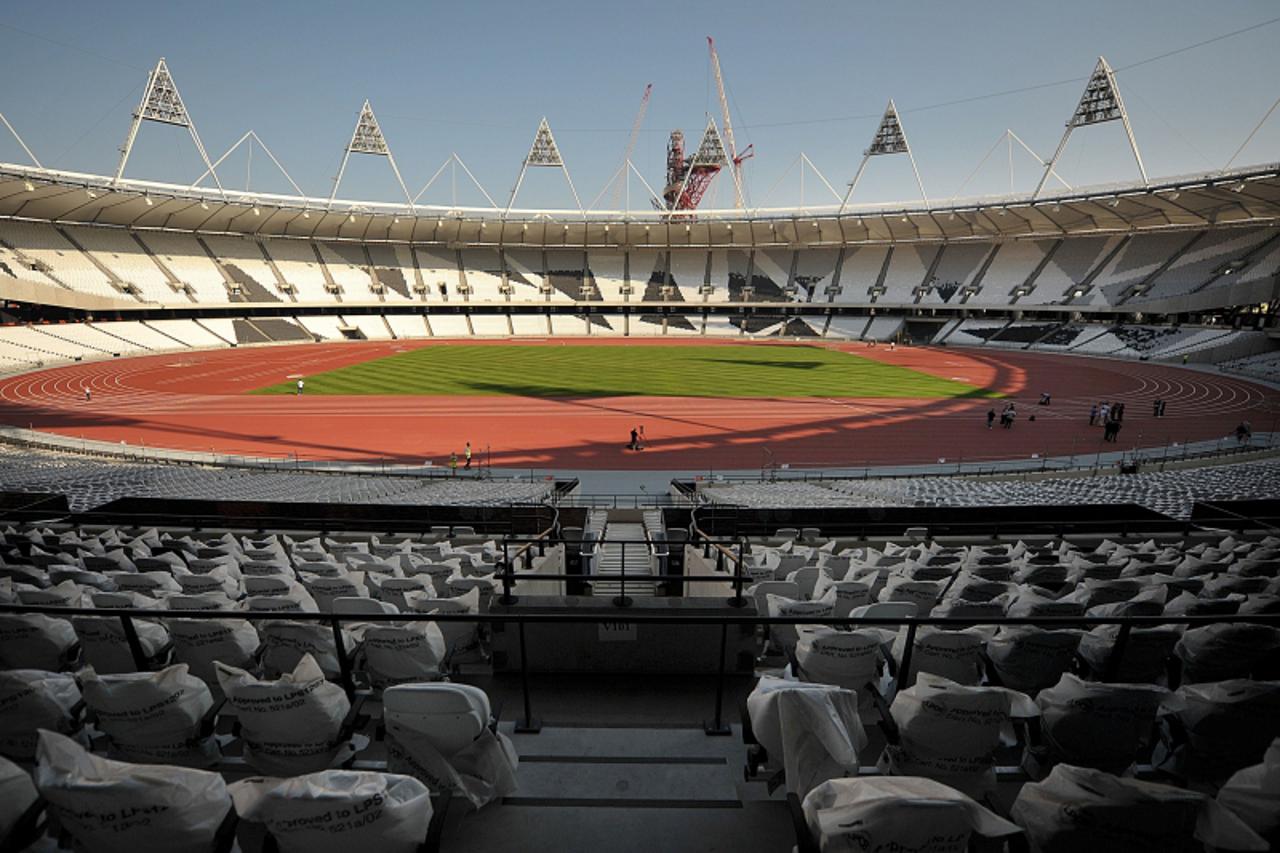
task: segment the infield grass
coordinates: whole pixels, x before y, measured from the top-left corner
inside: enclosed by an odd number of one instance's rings
[[[428,346],[304,377],[306,395],[505,395],[558,398],[632,396],[800,398],[813,397],[947,398],[952,397],[998,397],[996,392],[823,347],[803,345],[625,346],[512,345]],[[254,394],[292,394],[296,391],[294,380],[249,391]]]

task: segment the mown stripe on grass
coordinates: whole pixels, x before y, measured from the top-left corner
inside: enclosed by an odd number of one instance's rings
[[[507,395],[540,397],[655,396],[696,397],[883,397],[887,398],[992,397],[1000,395],[975,386],[868,359],[852,353],[808,345],[616,346],[508,345],[452,345],[424,347],[306,377],[307,395]],[[293,380],[254,390],[257,394],[287,394],[296,391]]]

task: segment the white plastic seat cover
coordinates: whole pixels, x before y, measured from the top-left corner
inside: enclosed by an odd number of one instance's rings
[[[1163,705],[1174,705],[1171,692],[1155,685],[1088,682],[1066,672],[1055,686],[1042,690],[1035,700],[1041,712],[1041,731],[1045,746],[1053,759],[1064,763],[1120,773],[1128,769],[1141,749],[1151,741],[1157,716]]]
[[[858,753],[869,743],[858,712],[857,698],[853,691],[834,686],[763,676],[747,699],[747,708],[755,737],[773,758],[781,761],[785,774],[787,788],[802,798],[812,789],[827,779],[859,773]]]
[[[383,695],[383,712],[387,730],[387,766],[390,771],[410,774],[434,789],[450,788],[463,796],[477,808],[516,790],[517,754],[510,739],[489,729],[490,706],[485,692],[475,686],[456,684],[406,684],[387,688]]]
[[[1269,747],[1261,763],[1240,770],[1231,776],[1218,792],[1217,801],[1234,813],[1260,835],[1272,838],[1280,829],[1280,738],[1276,738]]]
[[[1096,770],[1060,764],[1041,782],[1024,784],[1011,808],[1011,817],[1025,829],[1035,849],[1047,853],[1062,851],[1132,851],[1136,853],[1201,853],[1207,845],[1218,850],[1265,851],[1269,846],[1241,820],[1206,795],[1166,785],[1122,778]]]
[[[32,761],[36,755],[38,729],[46,729],[64,734],[72,734],[76,727],[72,711],[83,697],[73,675],[32,669],[0,671],[0,754],[19,761]]]
[[[6,758],[0,757],[0,842],[4,842],[22,816],[38,800],[39,796],[31,777],[23,768]]]
[[[897,693],[889,711],[899,730],[901,744],[887,745],[879,763],[881,770],[891,775],[924,776],[943,782],[971,796],[980,796],[995,788],[994,754],[1001,741],[1002,730],[1012,717],[1030,718],[1039,715],[1039,708],[1025,695],[1007,688],[966,686],[922,672],[913,686]]]
[[[43,730],[40,734],[34,778],[41,795],[48,801],[50,812],[82,848],[97,853],[137,853],[142,850],[180,850],[184,853],[213,853],[216,833],[233,805],[222,777],[216,773],[167,765],[130,764],[94,756],[67,737]]]
[[[833,779],[814,788],[802,802],[805,819],[821,850],[854,853],[897,850],[924,853],[966,853],[972,833],[997,839],[1022,833],[1021,827],[996,815],[961,792],[933,780],[916,777],[861,777],[856,779]]]
[[[216,664],[219,682],[230,706],[241,724],[245,758],[251,767],[265,774],[286,776],[327,769],[351,755],[351,744],[338,740],[342,724],[350,708],[348,697],[340,687],[325,680],[323,673],[311,655],[304,655],[293,671],[273,680],[259,680],[246,671],[220,663]]]
[[[413,853],[424,842],[433,812],[428,787],[410,776],[366,771],[327,770],[287,779],[249,778],[228,786],[240,819],[264,824],[282,853],[345,853],[360,849],[384,853]]]
[[[189,766],[210,766],[218,760],[219,752],[213,737],[199,737],[199,729],[203,718],[213,705],[212,694],[204,682],[189,673],[186,664],[177,664],[158,671],[110,675],[100,675],[88,668],[79,673],[86,706],[95,715],[98,728],[110,738],[111,756],[120,760],[144,763],[165,763]]]
[[[37,613],[1,613],[0,618],[0,669],[15,668],[27,668],[57,671],[62,667],[66,655],[79,640],[70,621]]]

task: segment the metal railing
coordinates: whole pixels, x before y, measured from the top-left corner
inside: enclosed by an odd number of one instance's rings
[[[350,696],[356,693],[352,651],[347,648],[342,626],[348,624],[473,623],[477,625],[515,625],[518,630],[523,719],[517,721],[517,731],[536,733],[541,728],[533,712],[525,626],[617,624],[620,620],[615,612],[577,613],[524,612],[343,614],[330,612],[192,611],[168,611],[0,604],[0,613],[35,614],[58,618],[118,618],[137,671],[148,671],[153,665],[142,646],[133,620],[155,623],[176,620],[321,623],[331,626],[339,667],[339,681]],[[726,677],[727,634],[729,627],[826,626],[850,631],[868,627],[906,629],[902,657],[895,674],[896,684],[908,684],[916,635],[920,627],[960,628],[978,626],[1084,629],[1108,626],[1120,626],[1104,670],[1104,679],[1113,678],[1118,671],[1133,630],[1183,624],[1191,628],[1222,624],[1259,624],[1280,628],[1280,614],[1190,616],[1066,617],[1009,617],[977,619],[924,616],[904,618],[866,617],[772,617],[742,612],[680,615],[632,612],[623,620],[629,624],[675,626],[719,626],[721,630],[713,717],[706,727],[707,734],[729,734],[723,718]]]

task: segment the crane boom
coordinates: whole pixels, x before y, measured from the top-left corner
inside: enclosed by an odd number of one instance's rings
[[[648,83],[645,88],[637,115],[633,123],[628,142],[624,152],[624,156],[622,164],[622,172],[618,185],[615,189],[613,199],[613,209],[620,209],[624,187],[627,185],[629,168],[628,164],[633,151],[646,113],[652,90],[654,84]]]
[[[742,184],[741,175],[741,162],[745,157],[740,158],[737,151],[733,132],[730,111],[725,91],[719,59],[712,36],[707,38],[712,66],[722,112],[723,124],[723,136],[729,158],[732,163],[734,175],[735,206],[742,207],[743,203],[741,188]]]

